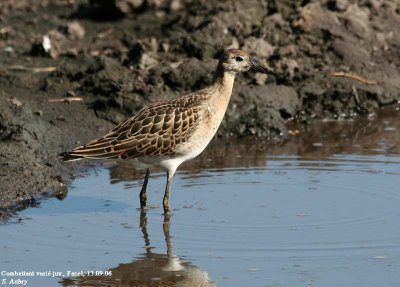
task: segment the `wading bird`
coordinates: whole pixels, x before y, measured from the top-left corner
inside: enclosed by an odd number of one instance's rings
[[[197,156],[204,150],[214,136],[223,118],[229,103],[236,73],[250,70],[273,75],[281,79],[282,76],[259,64],[246,52],[236,49],[229,49],[222,54],[210,85],[204,89],[169,100],[156,102],[144,107],[135,115],[117,126],[104,136],[72,150],[60,154],[63,161],[71,161],[85,158],[90,159],[108,159],[112,158],[129,159],[134,162],[135,167],[146,169],[146,174],[140,194],[141,207],[145,208],[147,199],[146,190],[151,168],[161,168],[167,172],[167,180],[163,202],[164,213],[170,213],[170,192],[171,180],[176,170],[180,164]]]

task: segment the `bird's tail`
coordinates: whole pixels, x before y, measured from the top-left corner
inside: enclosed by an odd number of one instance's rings
[[[75,161],[80,160],[84,158],[83,156],[76,155],[71,152],[63,152],[58,155],[61,160],[65,162],[71,161]]]
[[[84,146],[80,146],[70,151],[61,153],[60,152],[59,156],[62,161],[74,161],[86,158],[87,159],[106,159],[117,158],[121,152],[118,148],[114,148],[110,143],[114,138],[101,138],[88,143]],[[126,145],[121,145],[122,148]]]

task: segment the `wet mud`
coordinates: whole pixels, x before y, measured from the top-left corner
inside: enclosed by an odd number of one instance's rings
[[[0,4],[0,207],[2,217],[10,207],[20,208],[21,204],[34,205],[37,196],[46,192],[63,192],[66,183],[77,173],[75,164],[62,165],[56,158],[58,153],[104,133],[114,125],[136,112],[145,104],[199,88],[209,83],[219,55],[226,48],[240,47],[252,54],[261,62],[286,75],[289,79],[283,83],[259,74],[238,75],[230,105],[217,137],[242,137],[249,136],[263,140],[294,136],[287,123],[301,123],[305,127],[317,119],[347,119],[370,114],[385,106],[396,108],[400,87],[399,55],[400,37],[400,4],[395,1],[366,0],[362,1],[339,0],[319,1],[211,1],[93,0],[88,1],[68,0],[17,1],[3,0]]]

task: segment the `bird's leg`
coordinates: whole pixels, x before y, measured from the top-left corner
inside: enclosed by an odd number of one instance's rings
[[[165,215],[166,214],[170,212],[170,200],[169,202],[170,194],[170,189],[171,181],[173,173],[169,171],[167,173],[167,180],[165,192],[163,200],[163,206]]]
[[[147,196],[146,193],[147,185],[150,173],[150,169],[147,169],[143,185],[140,192],[140,201],[141,207],[142,209],[146,207]]]

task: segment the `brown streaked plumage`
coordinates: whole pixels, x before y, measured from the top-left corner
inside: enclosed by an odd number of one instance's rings
[[[232,49],[224,52],[220,59],[211,85],[199,91],[170,100],[153,103],[143,108],[134,116],[120,124],[104,136],[85,145],[76,148],[69,152],[60,153],[62,160],[67,161],[79,160],[83,158],[94,159],[106,159],[110,158],[131,159],[138,168],[147,168],[146,175],[140,195],[141,208],[146,206],[146,189],[151,167],[162,167],[167,173],[167,183],[163,203],[165,214],[170,211],[169,197],[171,179],[177,168],[183,162],[193,158],[202,152],[215,134],[223,118],[231,96],[235,74],[241,72],[252,70],[280,77],[280,75],[260,65],[244,51]]]
[[[191,94],[168,101],[157,102],[149,105],[143,108],[135,115],[126,121],[120,124],[103,137],[90,142],[86,145],[75,148],[73,151],[63,154],[64,159],[71,160],[83,158],[98,159],[114,158],[129,159],[145,156],[156,156],[172,154],[176,145],[187,142],[198,124],[202,111],[204,101],[210,96],[206,91],[204,93],[195,95]]]

